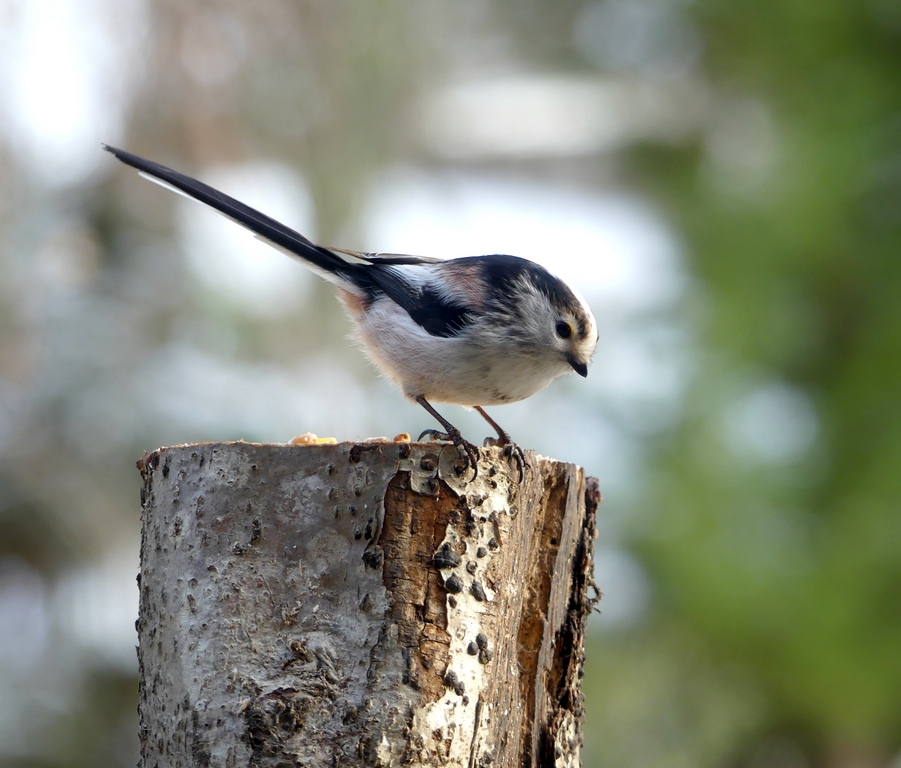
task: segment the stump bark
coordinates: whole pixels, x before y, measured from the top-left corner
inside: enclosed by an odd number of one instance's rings
[[[191,445],[160,449],[138,463],[143,476],[139,636],[141,765],[145,768],[184,766],[482,766],[577,766],[582,735],[583,707],[580,685],[586,620],[593,602],[591,572],[598,489],[579,467],[528,455],[531,469],[521,473],[494,449],[481,449],[477,479],[458,476],[453,445],[374,443],[304,446],[235,443]]]

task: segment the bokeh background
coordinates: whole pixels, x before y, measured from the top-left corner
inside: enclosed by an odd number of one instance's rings
[[[602,484],[596,576],[605,596],[590,626],[585,767],[871,768],[901,765],[901,4],[896,0],[384,0],[206,0],[0,0],[0,765],[22,768],[133,766],[137,758],[135,631],[139,506],[137,457],[161,445],[203,440],[285,441],[304,431],[350,439],[430,428],[428,414],[404,402],[345,339],[349,327],[327,285],[220,217],[142,180],[100,149],[101,142],[119,145],[202,178],[326,243],[352,248],[452,256],[505,251],[538,260],[582,288],[598,318],[602,336],[590,377],[562,380],[529,401],[493,412],[525,447],[584,465]],[[449,406],[442,410],[471,437],[487,431],[478,417]]]

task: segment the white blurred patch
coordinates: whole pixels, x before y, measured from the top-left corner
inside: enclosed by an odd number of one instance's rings
[[[248,230],[209,209],[204,212],[197,203],[187,202],[180,205],[178,219],[192,273],[208,288],[246,312],[260,316],[277,316],[306,298],[314,281],[320,279],[291,258],[254,238]],[[311,195],[303,177],[283,165],[271,163],[249,163],[244,165],[207,170],[199,174],[201,180],[313,239],[315,214]]]
[[[601,615],[592,614],[597,625],[607,630],[616,630],[627,629],[637,624],[643,617],[647,611],[650,600],[650,587],[648,577],[638,560],[626,550],[614,548],[599,547],[595,555],[594,576],[603,596],[598,606]]]
[[[674,140],[696,129],[705,95],[698,85],[690,81],[661,85],[641,80],[541,74],[516,74],[505,77],[450,84],[431,90],[420,105],[418,119],[421,138],[432,153],[451,158],[577,156],[615,150],[639,139]]]
[[[4,678],[3,672],[11,673],[17,678],[33,675],[35,666],[40,662],[47,648],[49,632],[49,622],[46,585],[41,574],[19,558],[7,556],[0,559],[0,680]]]
[[[617,325],[601,338],[597,355],[596,374],[588,379],[589,387],[609,403],[623,425],[627,425],[630,431],[646,435],[670,426],[681,411],[683,399],[692,374],[697,368],[697,357],[692,336],[683,328],[662,321],[625,328]]]
[[[776,464],[796,460],[803,457],[813,446],[819,434],[819,425],[815,409],[808,396],[800,390],[780,382],[769,382],[758,387],[740,398],[727,413],[724,428],[724,438],[731,449],[738,455],[763,462]]]
[[[533,260],[577,287],[590,303],[608,311],[633,312],[669,305],[680,297],[687,283],[673,234],[656,211],[644,200],[618,195],[605,195],[554,185],[473,175],[429,174],[408,170],[397,170],[382,176],[374,185],[363,217],[364,249],[449,257],[497,253],[513,254]]]
[[[137,540],[125,546],[107,549],[100,560],[74,568],[63,574],[56,583],[53,598],[54,615],[58,618],[62,635],[85,651],[130,673],[134,670],[137,639],[135,623],[138,613],[138,592],[135,579],[139,569]]]
[[[269,365],[254,365],[221,358],[184,342],[173,342],[159,349],[140,377],[139,399],[155,403],[154,418],[162,427],[176,430],[181,440],[193,440],[208,436],[232,435],[237,438],[256,438],[263,436],[272,441],[286,442],[296,435],[309,431],[322,436],[334,436],[339,440],[364,438],[384,407],[379,401],[382,394],[403,408],[403,397],[380,384],[376,374],[363,384],[354,378],[345,366],[336,364],[332,351],[309,355],[292,368]],[[168,393],[165,398],[157,397],[160,392]]]
[[[0,77],[5,86],[0,91],[0,128],[24,159],[24,164],[46,183],[60,185],[77,183],[105,161],[100,142],[113,141],[122,133],[127,94],[132,92],[137,73],[139,43],[147,28],[145,0],[39,0],[15,0],[5,4],[0,42]]]

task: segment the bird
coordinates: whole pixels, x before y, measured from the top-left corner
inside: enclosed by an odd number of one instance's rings
[[[293,229],[198,180],[127,151],[103,143],[103,148],[150,180],[204,204],[251,231],[259,239],[299,261],[336,287],[337,295],[353,325],[353,335],[370,361],[412,401],[423,407],[444,430],[426,430],[419,436],[451,441],[462,456],[456,470],[462,475],[469,467],[478,476],[478,449],[431,404],[437,401],[476,409],[498,435],[493,444],[503,447],[508,457],[515,457],[521,471],[526,464],[524,452],[483,408],[527,399],[566,373],[586,377],[599,337],[595,317],[582,295],[542,266],[524,258],[503,254],[468,256],[448,259],[387,253],[371,253],[318,245]]]

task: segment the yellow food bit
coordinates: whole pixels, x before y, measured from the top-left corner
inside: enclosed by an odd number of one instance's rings
[[[314,434],[309,432],[296,436],[289,441],[289,445],[334,445],[338,443],[335,437],[318,437]]]

